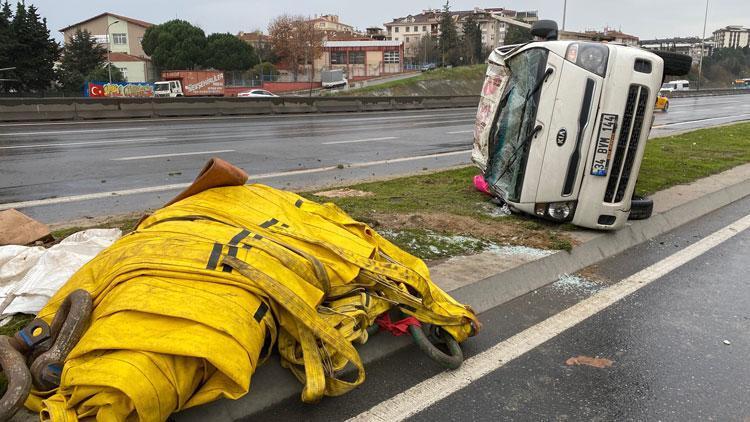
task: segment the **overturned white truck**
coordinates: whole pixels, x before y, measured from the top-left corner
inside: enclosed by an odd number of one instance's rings
[[[629,219],[649,218],[653,205],[649,199],[632,197],[653,118],[653,109],[664,74],[686,74],[690,68],[690,57],[671,53],[655,54],[639,48],[612,43],[569,41],[557,41],[557,25],[552,21],[539,21],[532,28],[532,34],[545,40],[497,48],[491,53],[475,124],[472,160],[480,168],[492,194],[504,200],[512,210],[560,222],[570,222],[578,226],[606,230],[618,229]]]

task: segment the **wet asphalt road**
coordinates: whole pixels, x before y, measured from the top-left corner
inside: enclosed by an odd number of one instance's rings
[[[585,420],[608,421],[632,420],[675,421],[698,420],[747,421],[750,416],[750,367],[746,364],[750,351],[750,282],[747,259],[750,254],[750,232],[749,228],[614,304],[411,417],[415,421],[574,421]],[[502,341],[529,328],[603,289],[692,245],[714,232],[748,215],[750,196],[603,262],[585,273],[585,279],[577,282],[559,281],[481,314],[483,332],[463,344],[466,357],[475,356]],[[340,398],[327,398],[315,405],[304,405],[296,398],[254,416],[252,420],[277,421],[295,420],[324,421],[346,420],[442,372],[414,346],[366,367],[368,378],[362,387]],[[566,359],[581,355],[612,360],[612,367],[567,366]]]
[[[158,207],[191,181],[206,160],[212,156],[222,157],[243,168],[261,183],[300,190],[441,168],[468,163],[474,108],[444,110],[225,118],[198,118],[20,124],[0,124],[0,208],[16,207],[33,217],[49,223],[87,217],[118,214]],[[750,96],[732,96],[673,99],[668,113],[656,113],[652,137],[750,118]]]

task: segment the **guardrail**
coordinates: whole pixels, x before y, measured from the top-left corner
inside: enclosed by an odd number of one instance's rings
[[[470,107],[476,107],[479,101],[479,95],[473,96],[380,97],[285,97],[263,98],[208,97],[154,98],[34,98],[0,99],[0,122],[25,121],[111,119],[200,116],[222,116],[309,113],[384,111]]]

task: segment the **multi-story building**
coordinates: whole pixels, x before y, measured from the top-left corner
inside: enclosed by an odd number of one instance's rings
[[[590,39],[600,41],[608,41],[631,46],[639,46],[639,37],[621,32],[608,27],[605,27],[602,31],[594,30],[588,30],[583,33],[590,37]]]
[[[703,48],[703,56],[706,57],[712,54],[714,47],[714,41],[704,41],[702,44],[699,37],[676,37],[676,38],[645,40],[640,41],[640,46],[645,49],[650,50],[670,51],[682,54],[690,55],[693,59],[693,63],[698,63],[701,56],[701,45]]]
[[[741,48],[750,46],[750,28],[739,25],[731,25],[724,28],[719,29],[713,32],[713,38],[716,48]]]
[[[114,66],[120,69],[127,81],[139,82],[144,81],[153,81],[157,78],[150,60],[143,50],[141,43],[146,29],[154,24],[116,14],[106,12],[68,26],[59,30],[63,34],[66,45],[78,30],[87,31],[104,47],[110,51],[110,60]]]
[[[419,44],[425,35],[439,36],[440,32],[439,24],[442,14],[441,9],[427,9],[418,14],[397,18],[385,24],[388,39],[404,42],[404,56],[409,59],[416,59],[419,52]],[[492,48],[503,44],[509,24],[494,18],[498,16],[520,20],[529,23],[539,20],[537,11],[529,11],[519,12],[502,8],[477,8],[469,11],[453,11],[449,13],[456,24],[457,30],[461,33],[463,22],[472,15],[480,26],[483,47]]]
[[[353,26],[340,22],[338,15],[327,14],[325,15],[317,16],[309,21],[314,23],[316,29],[326,32],[345,32],[354,33],[355,31]]]

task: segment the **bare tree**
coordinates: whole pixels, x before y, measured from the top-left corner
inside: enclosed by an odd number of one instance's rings
[[[275,54],[280,58],[288,63],[291,68],[294,80],[297,81],[300,65],[310,64],[312,69],[311,80],[314,76],[314,59],[319,57],[322,51],[323,39],[323,32],[314,27],[314,23],[302,16],[293,16],[285,14],[277,17],[271,23],[268,28],[270,40]]]

